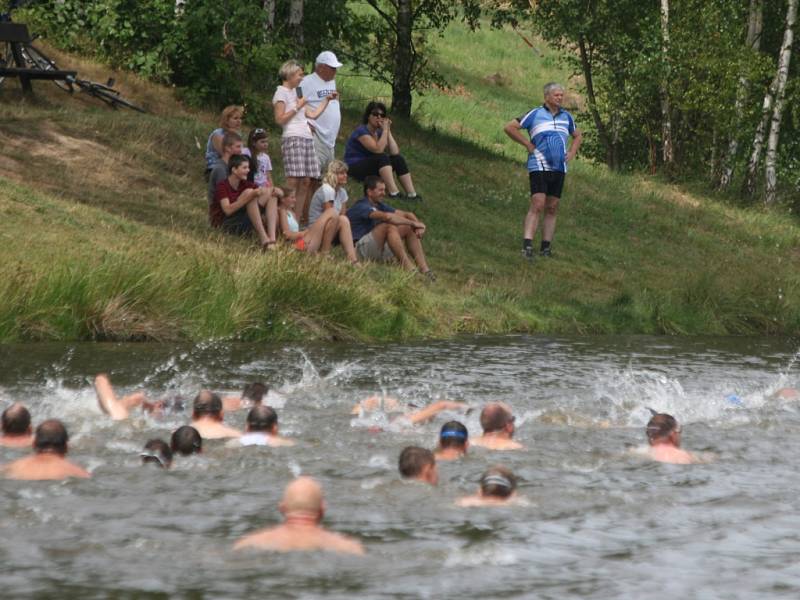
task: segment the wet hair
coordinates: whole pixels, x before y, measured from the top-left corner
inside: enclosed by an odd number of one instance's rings
[[[271,407],[264,405],[257,405],[250,410],[247,416],[246,421],[249,431],[256,432],[269,432],[277,424],[278,420],[277,414]]]
[[[338,174],[348,172],[348,165],[342,161],[337,159],[330,162],[323,177],[323,182],[329,185],[335,189],[338,183],[337,178]]]
[[[216,394],[207,390],[203,390],[198,393],[193,402],[193,413],[194,417],[198,417],[206,415],[216,417],[220,417],[222,412],[223,406],[221,398]]]
[[[244,107],[239,105],[229,105],[222,110],[220,121],[220,128],[226,129],[228,122],[233,115],[238,112],[244,116]]]
[[[414,478],[420,476],[423,470],[426,465],[435,465],[435,458],[432,452],[427,449],[415,446],[410,446],[403,449],[399,457],[398,466],[400,474],[405,478]]]
[[[516,476],[507,468],[500,466],[494,466],[485,471],[480,480],[481,494],[485,496],[504,498],[508,498],[516,490],[517,482]]]
[[[366,195],[368,190],[372,190],[376,189],[379,184],[383,183],[383,179],[378,176],[373,175],[369,175],[365,177],[363,185],[364,194]]]
[[[387,113],[387,109],[385,104],[381,102],[377,101],[372,101],[368,103],[362,118],[362,123],[367,125],[370,114],[376,109],[381,109],[385,116]]]
[[[480,416],[480,423],[484,433],[490,433],[502,430],[509,422],[513,422],[514,418],[510,411],[500,404],[496,403],[492,403],[484,407]]]
[[[286,82],[292,74],[299,70],[302,70],[302,66],[297,60],[291,59],[283,63],[279,69],[278,73],[281,80]]]
[[[14,403],[3,411],[1,423],[2,433],[10,435],[22,435],[28,433],[31,425],[31,417],[29,412],[25,406],[19,403]]]
[[[201,452],[202,448],[202,439],[198,431],[193,426],[182,426],[173,432],[170,442],[170,447],[173,452],[183,456],[187,456],[192,454]]]
[[[672,416],[665,413],[657,413],[652,416],[647,425],[646,432],[648,439],[651,443],[669,437],[672,432],[678,429],[678,421]]]
[[[172,461],[173,453],[169,445],[161,439],[150,439],[145,445],[143,450],[140,454],[143,464],[156,464],[162,468],[169,467]]]
[[[451,421],[444,424],[441,428],[439,436],[439,443],[441,448],[458,448],[463,449],[466,445],[468,438],[468,430],[463,424],[458,421]]]
[[[246,399],[251,401],[256,404],[260,404],[263,400],[263,396],[268,393],[269,389],[266,384],[259,382],[254,382],[246,385],[242,393],[242,399]]]
[[[242,141],[242,137],[237,132],[228,131],[223,134],[222,143],[222,148],[224,153],[225,148],[228,148],[232,146],[236,143]]]
[[[69,437],[66,428],[60,420],[56,419],[48,419],[40,424],[36,429],[33,446],[36,453],[50,452],[64,456],[67,452],[67,444]]]
[[[228,174],[230,175],[234,169],[245,163],[250,163],[249,159],[246,155],[240,154],[235,154],[230,157],[228,164]]]

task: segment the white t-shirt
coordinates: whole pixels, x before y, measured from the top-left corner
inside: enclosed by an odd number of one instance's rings
[[[261,152],[256,157],[257,168],[253,180],[256,185],[260,187],[266,187],[271,181],[270,174],[272,170],[271,158],[265,153]],[[247,156],[251,156],[250,148],[243,148],[242,153]]]
[[[324,210],[324,203],[329,202],[333,202],[333,206],[336,211],[341,213],[341,209],[348,199],[347,192],[343,187],[336,190],[327,183],[323,183],[321,187],[313,195],[309,209],[309,225],[313,224],[322,214]]]
[[[338,99],[331,101],[320,116],[312,122],[320,140],[330,148],[334,148],[341,122],[340,104]],[[336,84],[335,79],[327,82],[323,80],[315,72],[303,77],[300,86],[311,110],[316,110],[325,97],[336,90]]]
[[[308,125],[308,121],[305,115],[305,110],[299,110],[283,127],[282,138],[297,137],[312,139],[312,134]],[[279,101],[285,104],[284,110],[288,112],[296,109],[298,100],[295,89],[289,89],[282,85],[277,87],[276,91],[272,99],[273,106]]]
[[[249,432],[242,435],[239,439],[240,446],[269,446],[269,439],[266,433],[260,432]]]

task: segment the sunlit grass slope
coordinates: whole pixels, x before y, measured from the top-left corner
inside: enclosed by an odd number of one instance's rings
[[[800,334],[800,234],[797,223],[781,216],[732,208],[640,176],[620,176],[579,160],[568,177],[555,245],[556,258],[527,264],[519,256],[521,220],[527,208],[527,180],[519,150],[502,139],[501,125],[536,102],[541,84],[560,75],[553,53],[540,45],[538,55],[512,32],[481,31],[473,37],[456,27],[437,43],[437,62],[459,91],[437,91],[416,99],[418,121],[396,123],[396,133],[426,202],[412,207],[429,226],[424,245],[440,281],[432,285],[392,267],[351,268],[337,254],[335,260],[304,256],[285,249],[268,256],[253,251],[252,244],[208,232],[201,149],[216,116],[183,109],[167,90],[118,73],[126,93],[152,110],[146,115],[112,111],[84,99],[71,99],[47,82],[35,83],[36,100],[23,100],[14,81],[0,87],[0,235],[4,260],[0,262],[0,340],[51,339],[295,339],[307,337],[385,339],[470,333],[543,332],[741,333]],[[369,97],[386,93],[357,77],[340,77],[347,110],[339,150]],[[79,70],[101,80],[108,72],[102,66],[76,60]],[[282,179],[276,130],[271,139],[277,178]],[[76,59],[59,56],[65,66]]]

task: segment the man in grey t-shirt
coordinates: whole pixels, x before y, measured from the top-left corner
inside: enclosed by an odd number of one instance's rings
[[[334,149],[341,122],[341,113],[335,79],[337,69],[343,66],[332,51],[323,51],[316,58],[314,72],[305,77],[301,82],[300,87],[310,110],[315,110],[327,96],[331,96],[331,100],[325,110],[317,119],[308,121],[313,126],[315,150],[320,164],[321,173],[324,177],[328,165],[334,157]]]

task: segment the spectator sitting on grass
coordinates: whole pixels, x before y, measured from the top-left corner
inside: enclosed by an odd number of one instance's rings
[[[231,105],[222,110],[220,123],[220,127],[213,130],[209,136],[205,153],[206,167],[206,175],[208,175],[216,163],[221,159],[223,151],[223,140],[224,134],[229,132],[239,134],[241,127],[244,114],[244,107],[236,105]]]
[[[268,249],[275,243],[275,238],[268,235],[265,227],[262,201],[271,205],[274,212],[275,199],[271,195],[267,200],[266,191],[259,188],[253,183],[246,180],[250,169],[248,158],[240,153],[230,157],[228,164],[229,175],[217,185],[214,200],[209,208],[211,225],[233,235],[245,236],[255,231],[263,248]],[[274,230],[274,223],[270,228]]]
[[[341,244],[349,260],[353,264],[359,263],[355,250],[350,223],[345,213],[348,199],[346,187],[348,167],[344,162],[335,159],[329,163],[326,172],[323,177],[323,183],[316,191],[312,198],[309,214],[309,222],[312,226],[322,215],[327,210],[332,209],[337,213],[338,217],[336,224],[337,233],[333,240],[334,244]]]
[[[289,188],[279,203],[279,216],[281,232],[285,238],[295,249],[312,253],[319,251],[324,254],[330,251],[333,239],[337,232],[337,215],[333,209],[326,210],[314,223],[304,230],[300,230],[298,218],[294,211],[296,200],[296,190]]]
[[[413,213],[396,209],[382,202],[385,194],[385,184],[378,176],[370,175],[364,179],[364,197],[348,210],[347,215],[350,221],[357,254],[363,260],[388,261],[396,257],[404,269],[413,270],[416,264],[420,271],[434,282],[435,278],[427,263],[421,241],[427,228]],[[414,260],[411,260],[406,252],[406,247]]]

